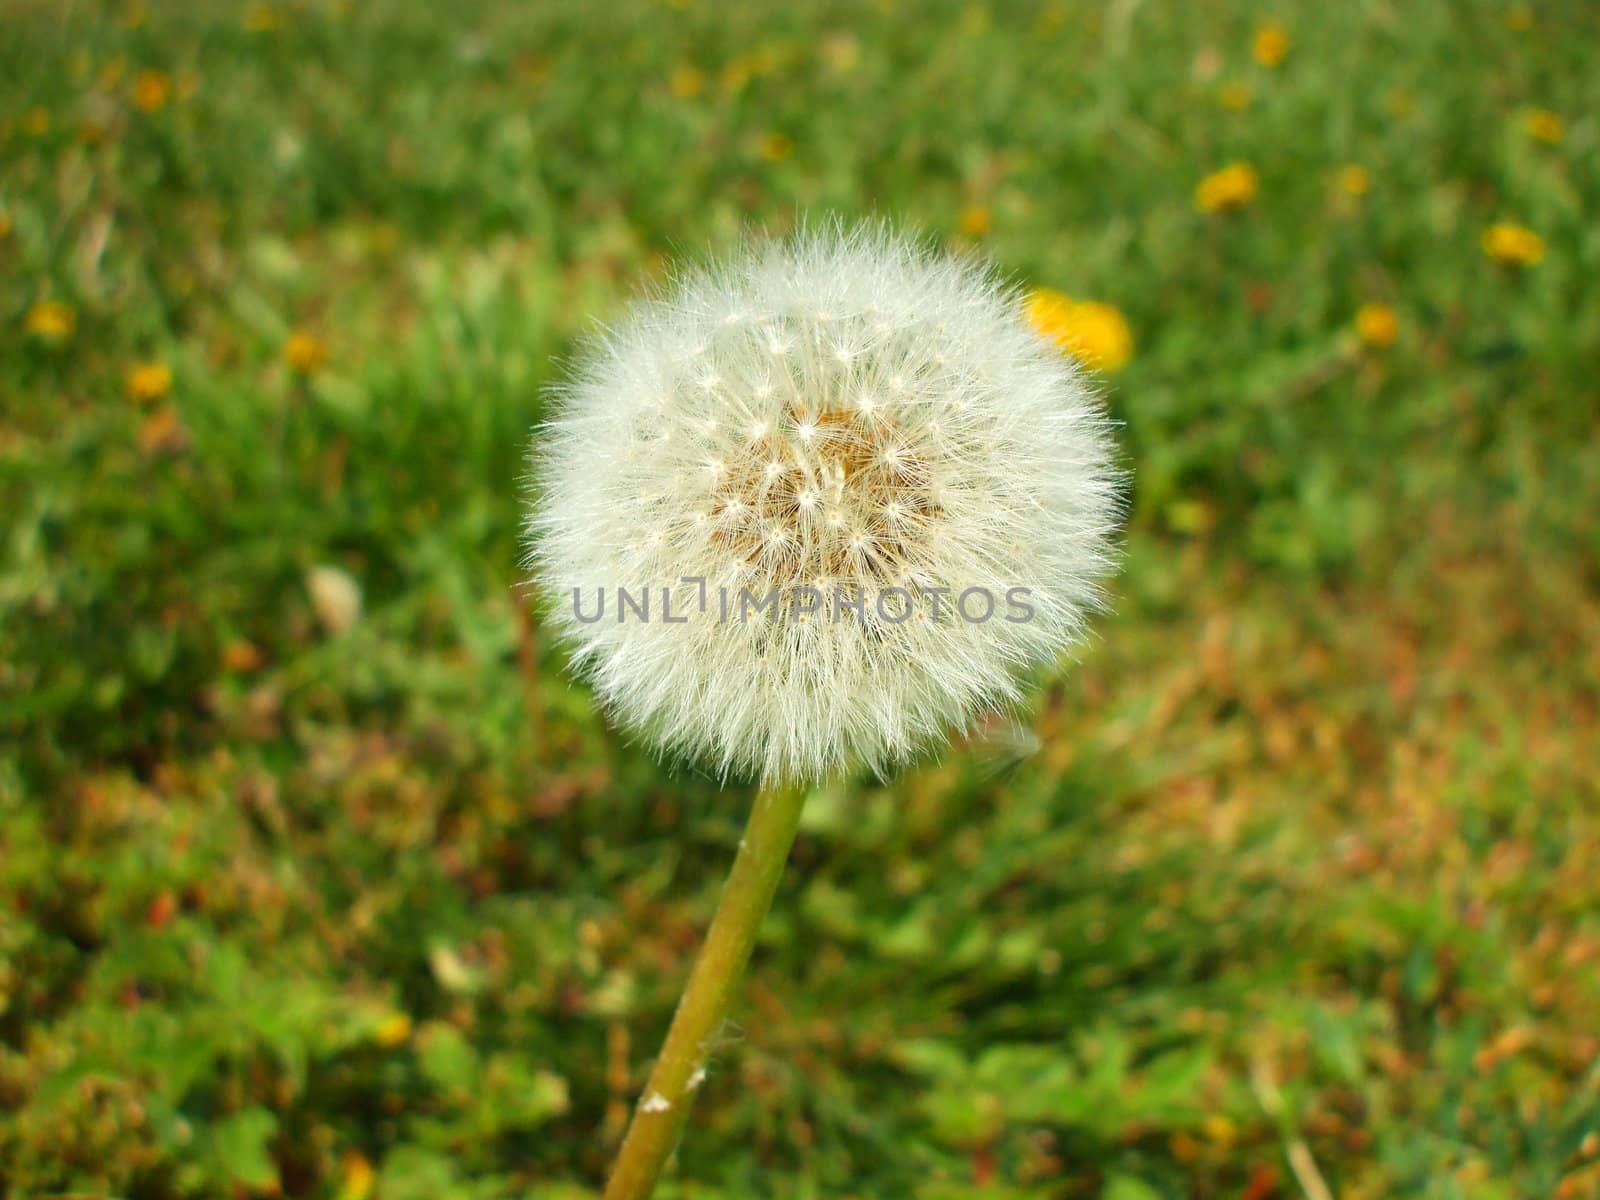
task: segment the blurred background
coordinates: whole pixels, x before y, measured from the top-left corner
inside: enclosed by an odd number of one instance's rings
[[[816,793],[732,1028],[697,1105],[667,1197],[1442,1197],[1600,1196],[1600,602],[1600,391],[1600,15],[1591,3],[1481,0],[751,3],[76,3],[0,1],[0,1195],[575,1200],[598,1188],[737,842],[748,793],[654,761],[607,728],[537,625],[518,563],[528,435],[571,343],[668,266],[810,213],[880,214],[991,257],[1038,296],[1035,318],[1100,370],[1135,489],[1114,613],[1027,713],[888,783],[858,777]]]

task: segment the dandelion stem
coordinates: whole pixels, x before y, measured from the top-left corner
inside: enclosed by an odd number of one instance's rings
[[[770,906],[796,833],[805,795],[804,788],[763,788],[756,797],[739,849],[705,939],[640,1102],[636,1108],[604,1194],[604,1200],[643,1200],[650,1195],[682,1131],[694,1090],[702,1079],[711,1044],[728,1012],[763,919]]]

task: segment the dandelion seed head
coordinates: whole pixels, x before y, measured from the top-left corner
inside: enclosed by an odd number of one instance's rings
[[[1023,296],[976,260],[947,257],[880,226],[826,227],[751,245],[720,265],[687,274],[594,341],[553,399],[554,413],[535,438],[536,503],[528,520],[530,563],[552,601],[552,619],[614,718],[663,749],[682,753],[724,773],[757,775],[767,782],[806,782],[859,762],[881,771],[1020,697],[1027,673],[1054,661],[1081,638],[1111,565],[1122,494],[1106,420],[1080,368],[1027,322]],[[683,622],[577,618],[571,594],[658,593],[686,577],[733,588],[725,621],[715,598]],[[1003,615],[1009,589],[1026,589],[1030,619],[969,622],[927,612],[920,600],[873,603],[889,588],[986,589]],[[776,593],[772,611],[737,620],[742,590],[755,606]],[[799,588],[828,594],[823,608],[794,608]],[[645,380],[662,401],[652,410],[638,404]],[[674,591],[675,617],[687,591]]]

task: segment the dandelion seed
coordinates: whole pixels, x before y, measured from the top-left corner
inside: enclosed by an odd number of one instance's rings
[[[612,715],[659,746],[772,784],[816,779],[855,761],[884,769],[1018,695],[1028,665],[1052,661],[1079,637],[1113,557],[1109,540],[1121,504],[1104,418],[1078,367],[1033,329],[1025,301],[977,264],[941,256],[872,225],[805,232],[785,241],[753,244],[737,259],[687,276],[671,294],[643,303],[589,348],[539,436],[537,468],[544,503],[529,519],[531,562],[554,598],[604,583],[636,592],[684,577],[737,578],[752,597],[779,594],[782,608],[806,581],[826,577],[842,595],[869,597],[861,616],[720,623],[715,600],[687,625],[642,622],[582,624],[559,603],[554,617]],[[887,585],[904,578],[952,590],[1025,588],[1037,599],[1035,620],[977,624],[880,616],[871,605]],[[631,462],[633,381],[699,343],[726,387],[707,396],[690,371],[674,368],[653,421],[673,436]],[[678,520],[678,507],[653,504],[679,478],[695,478],[713,518],[703,524]],[[793,343],[787,359],[773,361],[761,322],[723,323],[727,311],[767,314]],[[1132,339],[1123,336],[1074,353],[1119,366]],[[1084,305],[1080,320],[1122,321],[1110,306]]]

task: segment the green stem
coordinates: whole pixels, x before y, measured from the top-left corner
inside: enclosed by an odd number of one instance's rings
[[[711,1045],[729,1009],[763,919],[770,906],[797,830],[805,795],[804,789],[763,788],[756,797],[739,849],[703,945],[674,1016],[664,1044],[625,1137],[604,1194],[604,1200],[644,1200],[649,1197],[681,1133],[694,1092],[703,1078]]]

